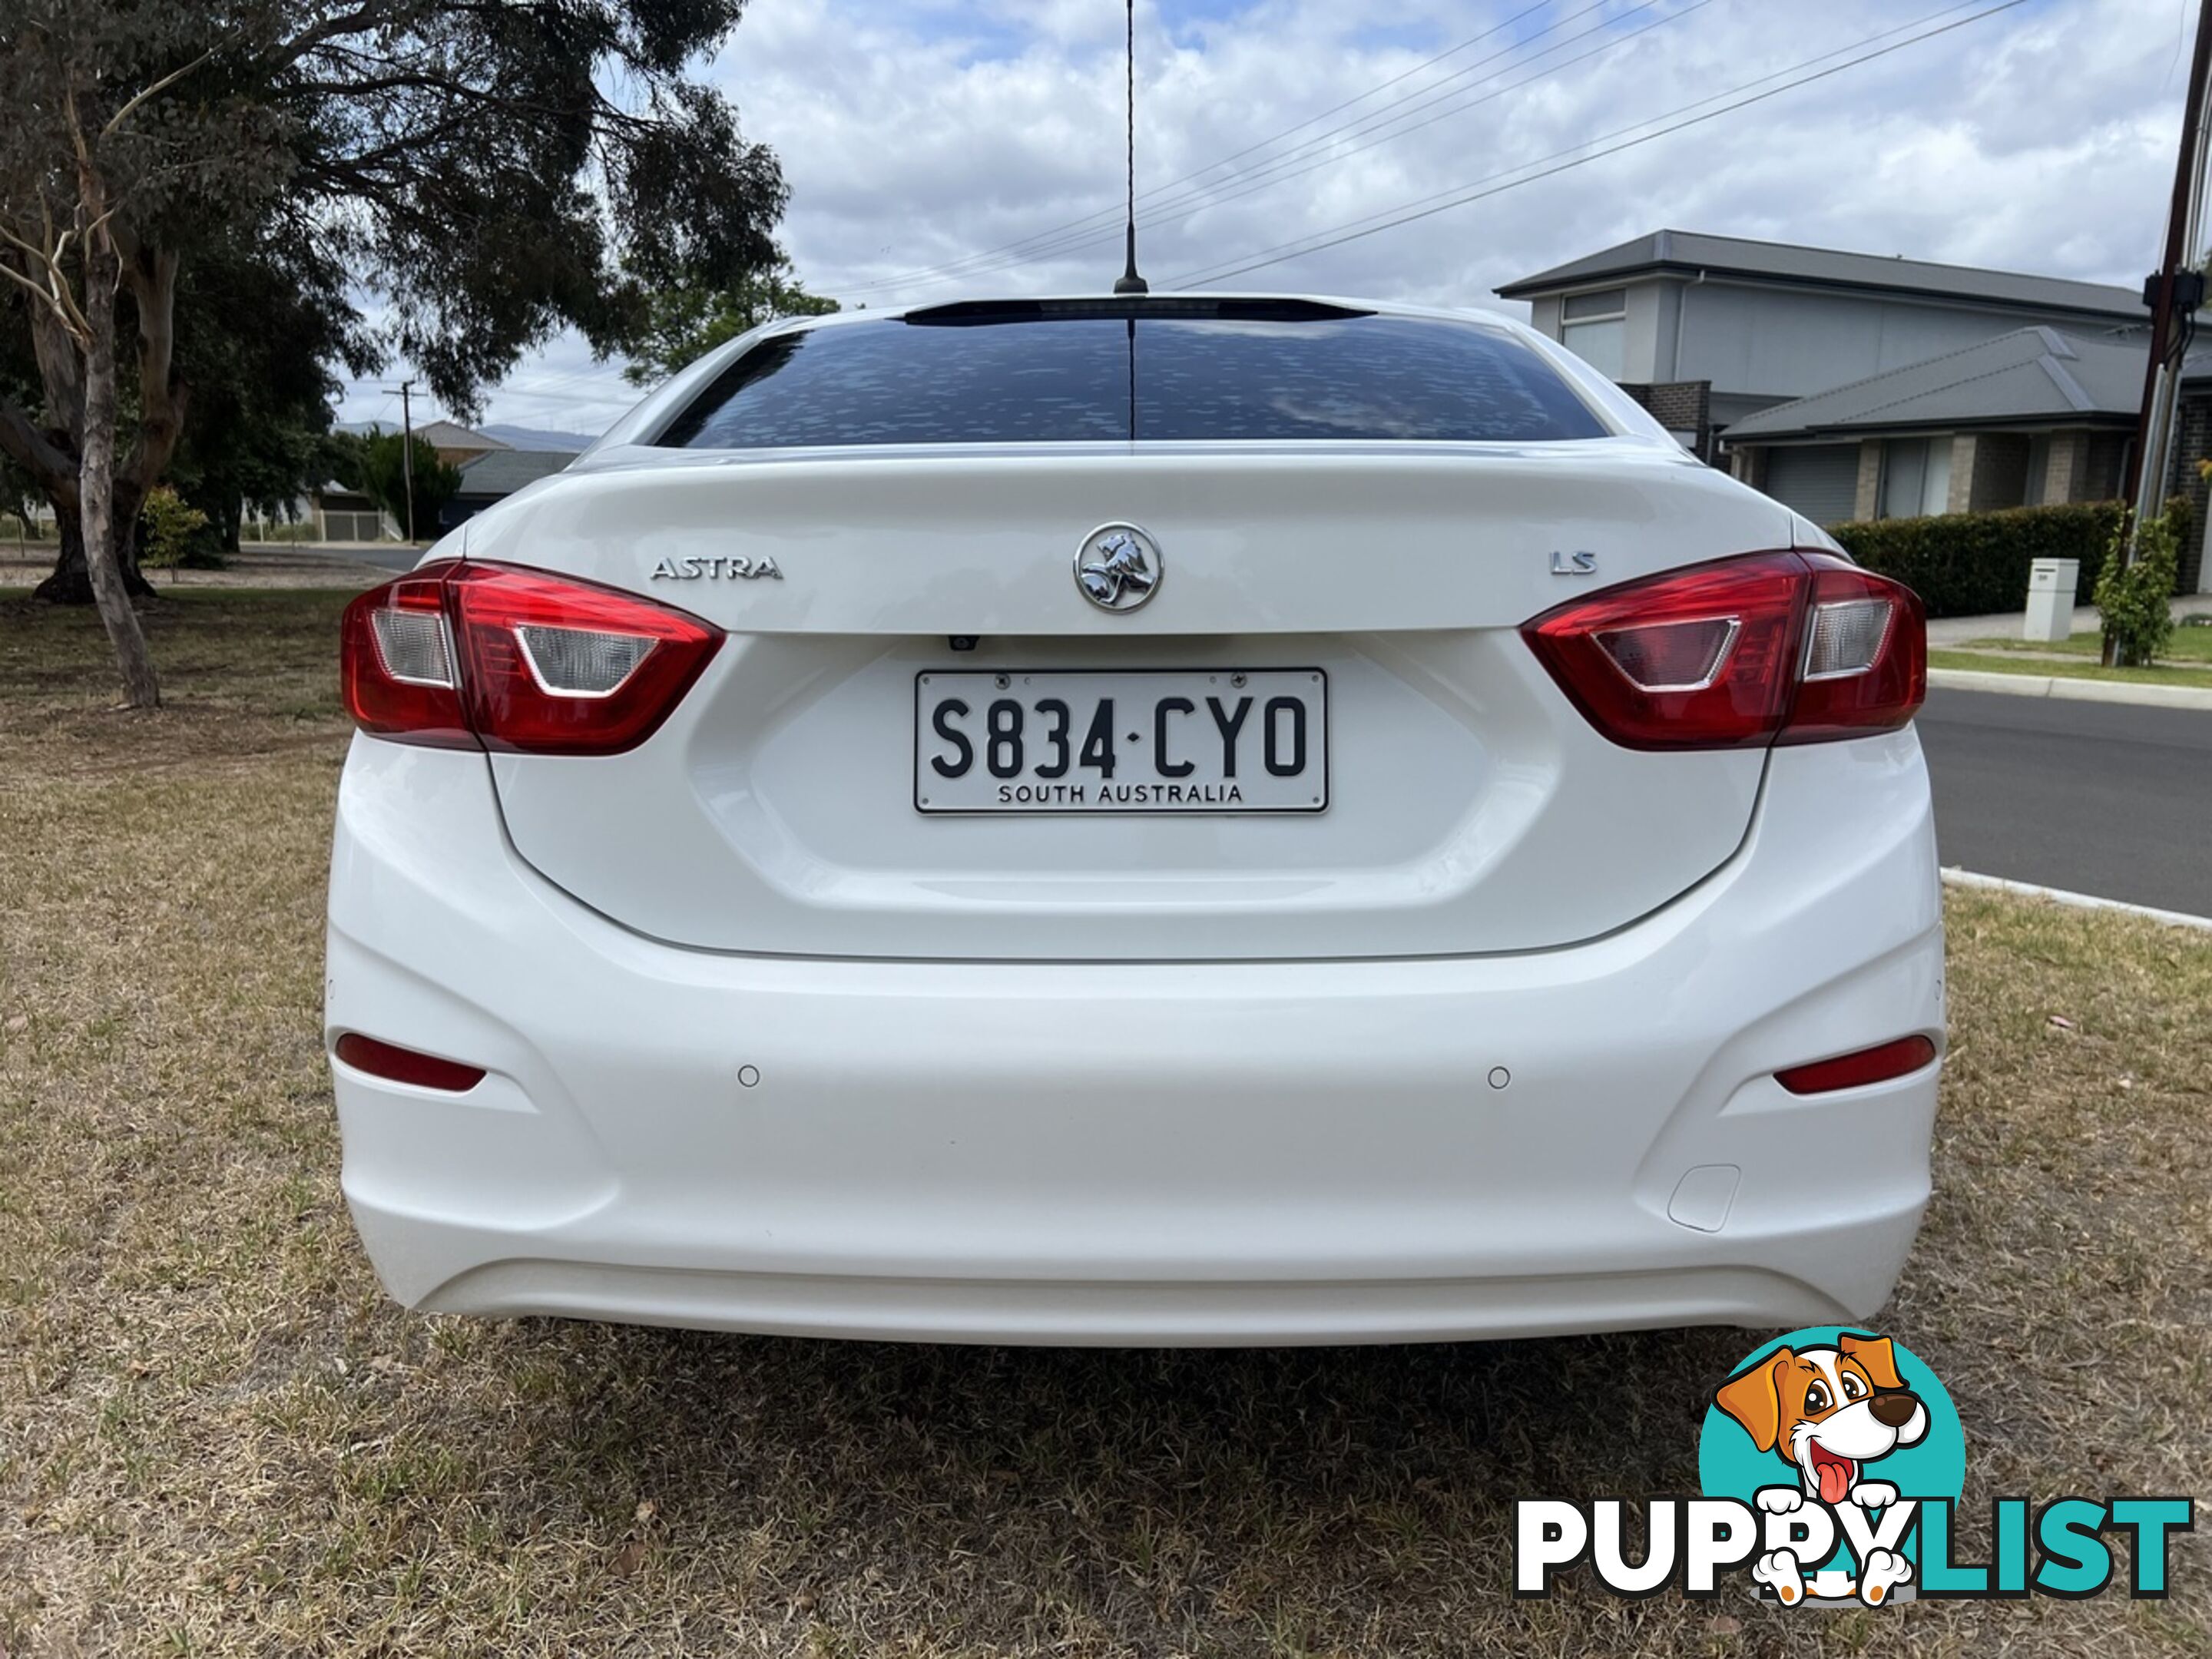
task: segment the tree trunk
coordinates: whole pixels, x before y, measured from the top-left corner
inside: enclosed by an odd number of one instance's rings
[[[128,281],[137,310],[138,421],[129,457],[112,461],[105,474],[112,482],[111,521],[118,568],[126,593],[139,600],[157,597],[139,566],[138,519],[146,496],[165,469],[181,436],[190,391],[173,374],[174,300],[179,262],[176,254],[146,248],[132,241],[126,265],[110,245],[109,259],[117,264],[107,297],[112,320],[115,290]],[[20,412],[0,403],[0,447],[44,488],[61,526],[61,546],[53,568],[33,595],[50,603],[80,605],[95,604],[95,592],[81,529],[82,444],[74,458],[66,453],[71,434],[84,430],[88,416],[88,368],[76,343],[52,317],[40,311],[34,317],[34,337],[46,401],[61,421],[58,430],[41,433]],[[111,320],[109,339],[112,391],[114,339]]]
[[[86,556],[82,520],[74,501],[50,499],[59,534],[59,549],[52,571],[33,589],[33,599],[52,604],[80,606],[94,605],[94,596]],[[155,599],[157,592],[143,575],[139,562],[136,514],[128,524],[117,524],[116,561],[126,592],[135,599]]]
[[[116,655],[128,707],[143,709],[159,706],[159,686],[142,628],[132,605],[118,558],[118,548],[129,534],[118,538],[115,469],[116,386],[114,302],[118,277],[115,252],[96,222],[83,247],[86,319],[91,324],[85,356],[86,412],[79,486],[85,560],[94,599]],[[129,503],[134,518],[137,502]]]

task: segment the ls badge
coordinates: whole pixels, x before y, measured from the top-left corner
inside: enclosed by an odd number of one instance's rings
[[[1599,556],[1591,551],[1568,551],[1554,550],[1551,556],[1551,572],[1556,575],[1585,575],[1596,574]]]

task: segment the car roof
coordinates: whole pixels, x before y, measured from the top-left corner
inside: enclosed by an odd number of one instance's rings
[[[779,334],[847,325],[871,320],[891,320],[957,307],[977,314],[1003,306],[1012,318],[1025,307],[1128,307],[1129,313],[1141,319],[1147,305],[1159,305],[1164,316],[1176,307],[1194,302],[1207,304],[1309,306],[1372,315],[1411,318],[1475,325],[1516,337],[1544,337],[1516,319],[1487,308],[1450,308],[1344,295],[1271,291],[1168,290],[1141,296],[1079,292],[1038,295],[978,295],[892,307],[866,308],[777,319],[764,326],[763,333]]]

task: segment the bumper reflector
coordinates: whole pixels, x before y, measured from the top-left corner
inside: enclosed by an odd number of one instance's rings
[[[382,1079],[410,1085],[458,1093],[471,1090],[486,1076],[485,1070],[420,1053],[350,1031],[340,1036],[336,1046],[337,1057],[349,1066]]]
[[[1808,1095],[1864,1086],[1896,1079],[1923,1068],[1936,1058],[1936,1044],[1925,1036],[1912,1036],[1859,1051],[1777,1072],[1777,1080],[1792,1094]]]

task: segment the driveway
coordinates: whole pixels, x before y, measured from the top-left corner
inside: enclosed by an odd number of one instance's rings
[[[1985,693],[1933,689],[1917,723],[1933,779],[1942,861],[1977,872],[2198,915],[2212,915],[2212,713]]]

